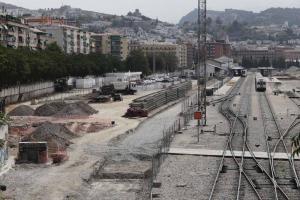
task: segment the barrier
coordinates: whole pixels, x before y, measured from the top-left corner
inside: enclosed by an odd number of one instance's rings
[[[10,104],[20,102],[26,101],[43,96],[47,94],[49,94],[54,93],[55,89],[54,88],[54,83],[52,82],[43,82],[34,84],[26,85],[22,85],[14,87],[3,89],[0,92],[0,98],[6,98],[5,101],[6,104]]]

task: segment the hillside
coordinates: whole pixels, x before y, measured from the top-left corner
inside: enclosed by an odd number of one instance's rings
[[[266,10],[259,13],[256,13],[249,11],[231,9],[227,9],[224,11],[208,11],[208,16],[214,20],[215,20],[219,17],[223,22],[225,24],[229,24],[236,20],[240,22],[246,22],[250,25],[262,25],[279,24],[283,24],[287,21],[292,25],[300,25],[300,8],[271,8]],[[179,24],[184,24],[184,22],[196,22],[197,18],[197,10],[195,9],[189,13],[180,20]]]
[[[0,2],[0,6],[2,6],[6,9],[8,14],[21,17],[38,16],[51,16],[57,18],[65,18],[68,25],[75,25],[89,31],[99,33],[107,32],[114,33],[119,33],[125,35],[129,38],[133,39],[150,40],[155,40],[162,41],[166,38],[177,39],[175,38],[181,37],[179,28],[173,24],[166,23],[161,21],[157,19],[152,19],[148,17],[143,15],[138,9],[123,16],[107,14],[102,13],[93,11],[83,10],[79,8],[74,8],[70,6],[63,6],[59,8],[41,9],[36,10],[32,10],[5,3]]]

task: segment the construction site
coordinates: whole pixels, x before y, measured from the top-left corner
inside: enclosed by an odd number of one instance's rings
[[[184,81],[168,87],[163,86],[159,89],[155,88],[147,91],[141,90],[135,95],[122,96],[122,101],[111,101],[104,103],[97,102],[89,103],[91,98],[95,98],[95,94],[78,94],[62,99],[50,99],[46,102],[37,100],[8,106],[6,108],[10,121],[8,140],[9,152],[11,165],[9,171],[1,177],[1,182],[8,188],[4,193],[5,197],[16,199],[32,199],[33,195],[39,199],[45,199],[45,192],[48,199],[74,198],[85,199],[87,184],[91,186],[99,180],[106,179],[110,180],[121,179],[127,179],[139,188],[137,191],[142,191],[149,194],[149,190],[140,190],[142,185],[138,180],[142,181],[151,177],[151,159],[152,154],[148,152],[151,148],[145,150],[145,155],[140,153],[139,148],[145,147],[146,141],[144,136],[148,134],[151,145],[155,145],[161,134],[159,130],[156,137],[146,133],[144,128],[139,132],[137,128],[147,123],[147,119],[154,119],[156,115],[166,109],[179,114],[178,106],[173,107],[189,95],[192,88],[192,81]],[[120,144],[126,141],[135,143],[136,147],[128,144]],[[47,182],[47,188],[41,188],[43,181]],[[161,122],[160,131],[168,124]],[[162,99],[159,101],[152,101],[156,98]],[[126,139],[129,137],[138,137],[135,139]],[[176,120],[171,118],[169,124]],[[146,113],[145,117],[139,113]],[[109,170],[105,174],[103,170]],[[137,195],[134,191],[131,195]],[[143,196],[147,194],[139,194]]]
[[[55,81],[8,88],[0,91],[0,110],[3,115],[0,122],[0,200],[175,200],[196,200],[253,199],[300,200],[300,71],[299,67],[285,67],[285,69],[258,66],[246,68],[239,66],[230,65],[231,59],[226,59],[225,63],[217,62],[220,66],[208,64],[207,39],[207,0],[198,0],[197,31],[195,61],[192,74],[185,74],[183,69],[179,72],[161,74],[145,75],[140,72],[118,72],[108,73],[103,77],[90,76],[61,78]],[[155,72],[155,56],[153,52],[153,72]]]

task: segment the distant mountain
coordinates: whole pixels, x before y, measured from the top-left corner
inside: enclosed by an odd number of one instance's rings
[[[7,9],[16,9],[21,7],[19,7],[11,4],[3,3],[5,2],[0,2],[0,7],[2,8],[3,7]]]
[[[251,11],[238,10],[232,9],[227,9],[224,11],[213,11],[209,10],[207,16],[215,20],[219,17],[224,24],[229,24],[236,20],[240,22],[245,22],[251,25],[262,25],[279,24],[283,24],[287,21],[292,25],[300,25],[300,8],[271,8],[266,10],[259,13],[255,13]],[[197,9],[195,9],[182,18],[179,23],[181,25],[187,22],[197,22]]]
[[[56,18],[64,18],[68,25],[74,25],[82,28],[89,31],[99,33],[108,32],[115,33],[119,33],[125,35],[130,38],[135,39],[139,38],[143,40],[153,39],[158,40],[164,40],[164,38],[175,38],[180,37],[178,34],[180,31],[176,25],[160,21],[157,19],[152,19],[143,15],[138,9],[123,16],[118,15],[106,14],[98,12],[83,10],[79,8],[74,8],[70,6],[63,6],[59,8],[53,8],[33,10],[28,9],[9,4],[4,3],[0,2],[0,6],[2,6],[6,10],[8,14],[19,17],[31,17],[48,16]]]

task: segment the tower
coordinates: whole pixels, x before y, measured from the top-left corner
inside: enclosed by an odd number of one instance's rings
[[[202,121],[198,120],[198,125],[200,129],[200,125],[204,126],[207,125],[207,108],[206,110],[207,102],[206,96],[207,76],[207,49],[206,45],[207,41],[207,0],[198,0],[198,63],[197,67],[198,85],[198,112],[201,112],[202,116]]]

